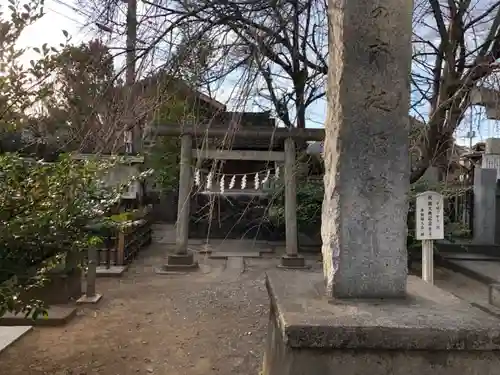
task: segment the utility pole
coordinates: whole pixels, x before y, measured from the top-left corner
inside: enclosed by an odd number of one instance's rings
[[[127,141],[132,143],[132,152],[136,153],[141,151],[142,141],[141,127],[139,121],[135,118],[133,109],[134,105],[134,100],[132,92],[132,89],[136,79],[136,53],[137,31],[137,0],[122,0],[128,4],[127,13],[127,27],[126,34],[127,38],[126,43],[126,74],[125,83],[127,95],[126,100],[127,136]]]

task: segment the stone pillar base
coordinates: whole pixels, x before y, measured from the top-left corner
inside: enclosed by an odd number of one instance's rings
[[[76,303],[79,304],[96,304],[102,299],[102,295],[100,294],[95,294],[95,295],[90,297],[86,295],[84,295],[77,300]]]
[[[155,273],[160,274],[175,272],[191,271],[199,269],[198,262],[194,258],[194,254],[188,251],[186,254],[168,254],[167,256],[166,263],[157,269]]]
[[[278,266],[279,268],[296,269],[301,269],[308,268],[303,257],[299,255],[295,256],[290,256],[286,255],[281,258],[280,264]]]
[[[444,375],[461,374],[465,375],[497,373],[500,365],[500,320],[468,304],[447,292],[414,277],[408,279],[407,298],[398,300],[356,300],[330,301],[322,294],[324,281],[321,273],[313,273],[272,271],[267,274],[267,286],[271,302],[271,310],[262,375],[335,375],[342,374],[373,375],[419,375],[423,374]]]

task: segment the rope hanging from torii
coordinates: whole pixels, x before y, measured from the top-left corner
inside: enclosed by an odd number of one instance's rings
[[[240,189],[246,189],[247,185],[247,174],[237,174],[231,175],[221,174],[219,182],[219,188],[221,195],[226,189],[226,181],[229,181],[228,189],[233,189],[236,184],[236,177],[241,175],[240,185]],[[214,173],[210,171],[202,181],[201,171],[199,169],[195,169],[194,178],[194,183],[197,187],[201,188],[205,187],[206,190],[212,190],[214,179]],[[271,177],[271,168],[263,171],[255,173],[253,178],[254,184],[254,189],[257,190],[263,185],[267,183]],[[272,177],[274,180],[278,180],[280,171],[279,167],[276,167],[274,173]]]

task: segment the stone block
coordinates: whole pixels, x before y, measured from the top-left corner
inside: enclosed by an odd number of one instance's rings
[[[266,281],[271,303],[269,326],[262,375],[336,375],[341,374],[372,375],[411,375],[496,374],[500,365],[500,319],[475,308],[451,294],[423,281],[416,277],[409,277],[407,285],[407,296],[401,299],[373,300],[333,300],[326,297],[323,274],[297,271],[270,271]]]
[[[82,273],[80,268],[75,268],[68,271],[65,270],[49,272],[47,276],[48,280],[41,285],[31,289],[22,293],[20,298],[25,301],[29,301],[31,299],[37,299],[42,301],[48,305],[62,305],[78,299],[81,295],[82,289]]]
[[[8,347],[14,343],[26,334],[32,330],[32,326],[14,326],[8,327],[2,326],[4,327],[0,327],[0,353]]]
[[[277,267],[283,268],[296,269],[300,269],[307,268],[307,266],[304,257],[303,257],[299,255],[295,256],[290,256],[286,255],[281,258],[281,260],[280,265]]]
[[[124,265],[122,266],[111,266],[108,268],[105,266],[97,266],[96,269],[96,276],[99,277],[121,277],[128,269],[129,265]]]
[[[100,294],[95,294],[95,295],[90,297],[86,295],[84,295],[77,300],[76,303],[79,304],[96,304],[102,299],[102,295]]]
[[[198,262],[196,261],[192,252],[188,252],[185,254],[168,254],[166,263],[155,271],[158,274],[166,274],[174,272],[194,271],[198,269]]]
[[[59,326],[64,325],[76,316],[76,307],[67,305],[65,306],[49,306],[46,317],[41,315],[34,319],[30,316],[26,316],[21,313],[19,314],[7,313],[0,318],[0,326],[25,326],[29,325],[34,326]]]
[[[217,251],[211,253],[210,256],[211,259],[227,259],[233,257],[254,258],[260,258],[260,252],[253,252],[249,251],[245,252],[239,251],[229,252]]]
[[[490,284],[488,287],[488,298],[489,304],[494,305],[492,306],[500,307],[500,284],[494,283],[496,284]]]

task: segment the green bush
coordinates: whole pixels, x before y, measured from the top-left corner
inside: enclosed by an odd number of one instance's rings
[[[90,223],[100,219],[117,200],[119,196],[117,189],[105,188],[99,177],[107,166],[101,162],[84,161],[78,162],[65,157],[54,163],[30,162],[15,154],[0,155],[0,284],[0,317],[7,311],[22,311],[27,313],[41,306],[34,304],[25,304],[18,299],[20,293],[42,282],[53,264],[45,264],[47,259],[61,259],[78,254],[88,248],[89,244],[100,241],[85,228]],[[14,277],[17,282],[6,282]]]
[[[309,181],[297,184],[297,224],[299,232],[311,234],[315,235],[320,233],[321,223],[321,214],[324,192],[323,181],[316,180]],[[270,222],[278,228],[282,228],[285,222],[284,189],[283,185],[276,185],[277,193],[273,199],[269,210]]]

